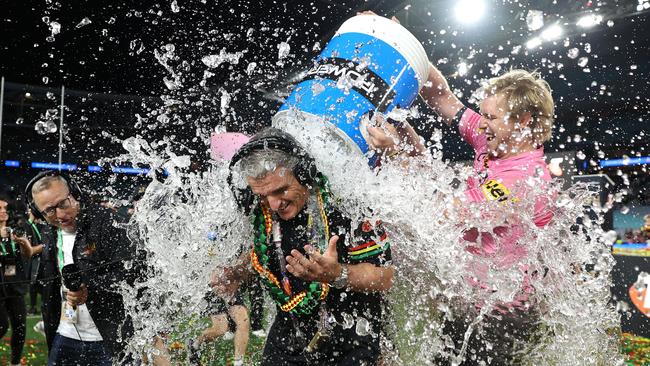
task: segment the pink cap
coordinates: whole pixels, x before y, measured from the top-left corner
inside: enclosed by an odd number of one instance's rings
[[[239,148],[249,141],[249,137],[240,133],[231,133],[228,132],[224,133],[212,133],[211,138],[211,159],[218,161],[228,161],[232,158]]]

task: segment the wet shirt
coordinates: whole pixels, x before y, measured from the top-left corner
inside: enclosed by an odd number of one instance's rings
[[[360,263],[370,263],[380,266],[389,265],[391,258],[390,245],[380,222],[365,222],[350,233],[351,221],[343,216],[336,210],[331,209],[327,214],[331,235],[338,235],[337,248],[339,262],[353,265]],[[377,292],[365,293],[341,290],[331,287],[325,301],[328,312],[334,317],[339,324],[347,324],[348,328],[340,329],[338,335],[343,334],[341,338],[347,338],[350,344],[361,341],[363,343],[369,342],[360,340],[355,332],[356,323],[361,319],[362,324],[367,320],[369,333],[379,334],[381,328],[382,306],[382,294]],[[304,246],[310,241],[309,233],[307,229],[308,215],[304,210],[294,218],[286,221],[279,220],[282,237],[281,247],[284,256],[288,256],[293,248],[305,255]],[[317,307],[309,316],[297,316],[302,330],[310,339],[317,329],[319,308]],[[269,257],[268,268],[277,278],[282,278],[279,259],[277,255],[269,250]],[[287,272],[293,293],[298,293],[306,289],[309,284]],[[291,326],[289,316],[278,308],[278,316],[277,321],[287,323],[287,327]]]
[[[504,159],[488,159],[486,134],[479,131],[480,115],[471,109],[466,109],[459,121],[459,131],[464,140],[472,146],[475,152],[474,163],[475,176],[468,177],[465,197],[470,202],[498,201],[502,202],[520,197],[526,196],[529,187],[528,180],[533,180],[535,185],[544,184],[552,179],[544,158],[543,148],[523,153]],[[480,232],[475,228],[468,229],[464,235],[465,241],[471,243],[465,249],[476,256],[490,257],[498,268],[508,268],[515,265],[528,255],[527,249],[517,241],[524,233],[521,225],[514,224],[509,226],[497,226],[490,232]],[[542,227],[549,223],[553,216],[553,212],[549,207],[550,195],[546,197],[537,196],[535,200],[533,220],[536,226]],[[486,263],[475,263],[472,267],[473,277],[469,281],[484,288],[490,287],[484,282],[488,269]],[[525,294],[532,291],[528,283],[527,268],[520,266],[519,270],[525,275],[522,285],[522,295],[515,299],[515,305],[528,299]]]
[[[92,318],[86,304],[82,304],[77,307],[77,321],[74,325],[63,316],[58,326],[57,333],[65,337],[77,340],[90,341],[102,341],[103,339]],[[60,267],[74,263],[73,255],[72,253],[76,236],[76,233],[67,233],[61,230],[61,242],[56,244],[60,245],[58,249],[63,251],[63,263]],[[66,288],[62,285],[61,290],[61,298],[65,299]],[[62,307],[66,301],[62,299]]]

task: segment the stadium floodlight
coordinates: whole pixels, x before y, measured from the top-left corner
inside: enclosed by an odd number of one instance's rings
[[[462,23],[469,24],[473,23],[482,18],[485,11],[485,4],[484,0],[460,0],[456,3],[455,10],[455,14],[458,21]]]
[[[576,23],[576,25],[580,27],[587,28],[594,26],[602,22],[603,18],[603,16],[602,15],[594,14],[589,14],[580,18]]]
[[[557,24],[555,24],[550,26],[543,31],[542,30],[541,36],[544,40],[549,41],[551,41],[557,39],[562,35],[563,31],[562,27]]]

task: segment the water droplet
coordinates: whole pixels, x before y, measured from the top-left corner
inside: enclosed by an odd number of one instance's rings
[[[574,47],[568,50],[567,55],[570,59],[574,59],[578,57],[579,53],[579,49]]]
[[[38,121],[35,125],[34,127],[36,132],[39,134],[43,135],[47,134],[47,128],[45,122],[41,121]]]
[[[586,157],[585,153],[582,151],[577,151],[576,153],[576,157],[580,160],[584,160]]]
[[[281,60],[282,60],[288,56],[290,52],[290,46],[289,44],[285,42],[281,42],[281,43],[277,45],[278,49],[278,59]]]
[[[356,334],[360,336],[367,336],[370,332],[370,324],[368,320],[363,317],[358,317],[357,320],[355,330]]]
[[[51,32],[51,36],[54,36],[60,33],[61,29],[61,24],[53,21],[49,23],[50,30]]]
[[[53,133],[57,132],[58,128],[57,124],[52,121],[48,121],[46,122],[45,123],[45,127],[46,133]]]
[[[252,75],[252,74],[257,66],[257,63],[255,62],[250,62],[247,66],[246,71],[247,75]]]
[[[175,90],[179,89],[182,85],[181,82],[175,79],[170,79],[164,76],[163,81],[166,87],[170,90]]]
[[[222,90],[222,94],[220,100],[220,110],[223,117],[227,114],[227,109],[231,100],[231,97],[229,93],[224,90]]]
[[[86,17],[85,17],[74,27],[77,29],[83,27],[92,23],[90,19]]]
[[[52,109],[47,109],[45,113],[45,119],[50,120],[56,118],[58,114],[58,110],[54,108],[50,108]]]
[[[629,207],[625,206],[622,206],[619,211],[620,213],[626,215],[624,214],[628,214],[630,210]]]
[[[529,10],[526,16],[526,20],[527,26],[529,30],[534,31],[542,28],[544,24],[544,16],[543,11],[537,10]]]
[[[588,63],[589,60],[588,57],[580,57],[578,60],[578,66],[583,67],[585,67]]]
[[[354,320],[353,316],[349,314],[344,312],[342,315],[343,315],[343,321],[342,325],[343,329],[349,329],[353,327],[355,323]]]
[[[171,3],[171,8],[172,12],[177,13],[180,11],[180,8],[177,2],[177,0],[173,0]]]
[[[220,53],[206,56],[202,57],[201,61],[207,66],[211,68],[215,68],[222,64],[222,63],[227,62],[233,64],[238,64],[240,59],[244,54],[241,52],[228,53],[225,49],[221,49]]]
[[[325,88],[322,84],[318,83],[314,83],[311,87],[312,94],[315,96],[321,93],[325,90]]]

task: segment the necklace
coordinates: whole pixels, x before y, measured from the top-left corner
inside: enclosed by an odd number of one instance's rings
[[[257,234],[255,238],[254,247],[251,253],[251,260],[253,268],[258,272],[269,289],[272,297],[284,312],[306,315],[312,313],[327,296],[329,292],[329,283],[310,282],[304,291],[294,294],[291,290],[288,279],[283,270],[283,277],[281,282],[268,268],[269,257],[268,252],[271,246],[271,240],[275,224],[278,233],[279,223],[274,221],[272,214],[267,204],[260,203],[260,213],[254,217],[253,224]],[[330,195],[325,182],[318,190],[315,195],[318,202],[319,211],[326,242],[330,239],[329,225],[325,210],[325,206]],[[308,227],[314,223],[311,214],[308,220]],[[313,239],[315,230],[309,230],[312,234]],[[279,240],[276,236],[273,241]]]

